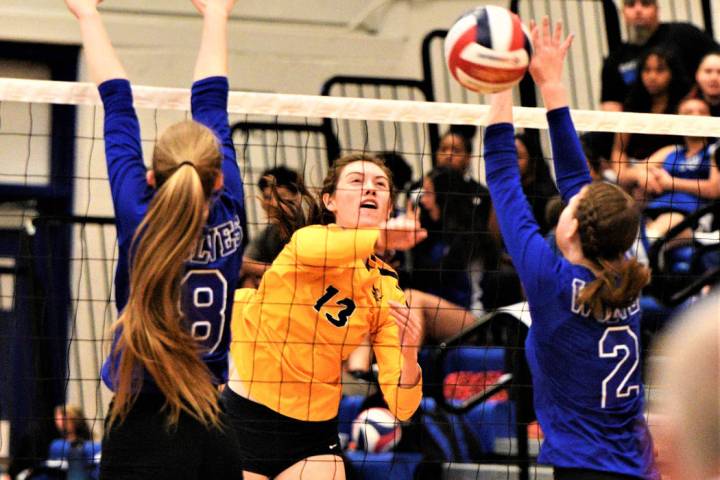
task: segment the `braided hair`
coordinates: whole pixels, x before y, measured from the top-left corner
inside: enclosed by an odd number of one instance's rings
[[[628,307],[636,300],[642,289],[649,281],[650,275],[649,270],[634,258],[626,258],[625,254],[635,241],[640,221],[640,216],[633,199],[619,187],[605,182],[593,182],[587,187],[577,207],[576,216],[578,223],[578,229],[583,255],[597,267],[597,278],[585,286],[578,297],[579,303],[589,307],[594,317],[600,321],[610,317],[615,309]],[[621,258],[619,265],[612,263]]]

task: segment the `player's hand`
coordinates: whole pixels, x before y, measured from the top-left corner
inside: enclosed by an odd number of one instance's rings
[[[208,8],[217,8],[228,17],[233,8],[236,0],[191,0],[196,9],[204,16]]]
[[[71,13],[78,19],[85,15],[95,13],[97,12],[97,7],[101,2],[103,0],[65,0],[66,5]]]
[[[660,191],[652,192],[655,194],[659,194],[665,191],[669,191],[673,189],[673,177],[666,170],[662,168],[653,167],[650,169],[650,173],[654,179],[654,181],[659,190]]]
[[[417,354],[422,342],[422,322],[419,316],[406,305],[393,301],[389,301],[389,314],[395,321],[399,330],[399,337],[401,348],[404,354]]]
[[[554,32],[550,33],[550,21],[548,17],[544,16],[539,27],[533,20],[530,24],[533,47],[533,55],[529,67],[530,74],[537,85],[562,83],[563,63],[575,35],[570,34],[563,41],[563,24],[559,21],[555,24]]]
[[[632,170],[637,188],[641,190],[644,198],[647,198],[661,193],[664,191],[660,184],[652,172],[652,169],[640,166],[635,166]]]
[[[420,242],[427,238],[427,230],[421,227],[418,217],[419,213],[415,209],[411,207],[405,215],[392,218],[383,224],[380,230],[380,234],[376,243],[377,250],[382,253],[387,250],[407,250],[413,247]]]

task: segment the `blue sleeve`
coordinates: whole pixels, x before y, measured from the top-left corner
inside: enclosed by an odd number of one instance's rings
[[[221,76],[215,76],[202,79],[197,81],[192,85],[191,106],[193,119],[213,130],[221,144],[223,159],[222,167],[224,178],[225,191],[231,195],[239,208],[243,209],[244,199],[243,187],[228,120],[227,105],[228,101],[229,85],[227,77]]]
[[[133,97],[129,81],[125,79],[113,79],[102,83],[98,88],[104,107],[104,136],[106,160],[118,230],[118,234],[121,238],[133,235],[136,227],[144,216],[152,192],[146,181],[146,170],[143,160],[139,122],[133,106]]]
[[[564,107],[548,111],[547,116],[551,140],[554,165],[558,188],[561,194],[563,201],[567,202],[587,184],[592,181],[586,159],[570,115],[569,108]]]
[[[484,153],[486,168],[486,177],[501,232],[508,252],[523,285],[529,301],[535,305],[542,304],[549,296],[548,285],[558,285],[555,280],[559,274],[563,260],[554,253],[540,234],[540,230],[522,190],[517,155],[514,142],[514,130],[512,125],[508,123],[489,125],[485,131],[484,146]]]

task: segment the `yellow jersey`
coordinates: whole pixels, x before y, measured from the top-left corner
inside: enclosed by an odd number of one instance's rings
[[[390,410],[400,420],[408,419],[418,407],[422,396],[422,381],[411,387],[399,387],[402,362],[398,328],[388,309],[388,300],[405,303],[404,294],[399,286],[396,271],[372,254],[380,231],[376,229],[345,229],[336,225],[312,225],[298,230],[265,273],[257,289],[237,289],[233,311],[229,387],[238,394],[266,406],[283,415],[305,421],[322,421],[334,418],[337,414],[341,396],[341,364],[369,333],[379,368],[379,383]]]

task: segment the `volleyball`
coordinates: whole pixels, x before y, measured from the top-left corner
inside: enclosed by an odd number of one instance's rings
[[[362,450],[373,453],[387,452],[393,449],[401,439],[401,428],[399,423],[389,410],[385,408],[374,407],[361,412],[354,421],[352,426],[351,439],[355,446],[355,450]]]
[[[507,89],[520,81],[527,70],[532,54],[532,47],[529,31],[522,23],[517,15],[504,8],[497,6],[486,6],[476,8],[462,16],[451,28],[446,37],[444,46],[446,63],[453,77],[465,88],[480,93],[492,93]]]

